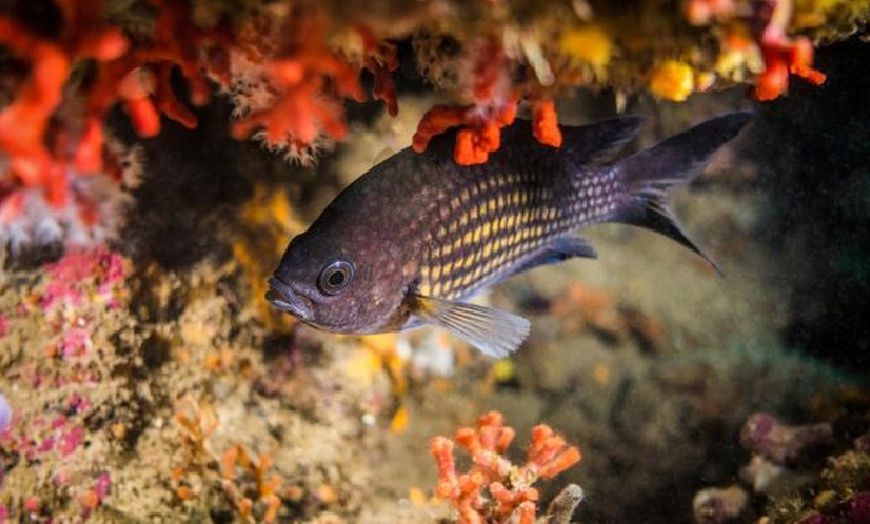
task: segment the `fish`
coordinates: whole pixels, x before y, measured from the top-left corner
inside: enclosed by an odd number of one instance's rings
[[[469,302],[479,291],[532,268],[576,258],[596,258],[596,251],[588,240],[575,234],[584,227],[607,222],[625,223],[653,230],[685,246],[718,269],[711,259],[687,236],[668,203],[671,190],[694,179],[720,147],[734,139],[751,117],[746,113],[735,113],[711,119],[638,153],[619,155],[636,136],[643,118],[626,115],[583,126],[559,126],[564,140],[558,149],[535,141],[530,121],[519,119],[502,130],[501,146],[485,164],[465,166],[453,161],[455,130],[435,138],[423,154],[407,148],[382,161],[341,191],[305,232],[292,238],[270,280],[266,298],[274,306],[317,328],[333,333],[361,335],[402,331],[424,325],[441,326],[493,358],[503,358],[514,352],[529,335],[530,321],[513,313]]]

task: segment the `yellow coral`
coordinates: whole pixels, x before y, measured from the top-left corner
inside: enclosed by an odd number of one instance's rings
[[[684,101],[694,92],[694,72],[692,67],[688,64],[684,62],[676,60],[667,60],[656,67],[650,77],[649,88],[652,94],[659,98],[674,101]]]
[[[282,314],[271,308],[263,298],[266,291],[266,283],[275,263],[280,258],[287,241],[304,229],[293,213],[285,192],[274,188],[259,185],[255,187],[254,196],[240,209],[240,216],[245,232],[237,236],[232,246],[235,259],[241,267],[251,293],[249,298],[256,306],[258,317],[270,327],[277,328],[292,323],[292,316]]]
[[[596,25],[590,25],[571,30],[562,35],[559,41],[559,48],[562,53],[569,57],[591,65],[596,69],[596,73],[603,70],[609,63],[613,55],[614,45],[609,35],[600,27]]]
[[[825,25],[844,28],[850,26],[854,26],[861,22],[866,22],[870,16],[870,0],[796,0],[794,6],[794,16],[791,24],[795,29],[818,28]],[[826,29],[831,32],[831,27]]]

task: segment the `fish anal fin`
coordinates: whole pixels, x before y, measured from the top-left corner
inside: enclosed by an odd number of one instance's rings
[[[597,258],[597,254],[594,248],[588,240],[578,237],[562,237],[555,240],[545,247],[541,249],[530,258],[519,264],[511,274],[512,276],[539,266],[558,263],[573,258]]]
[[[494,358],[505,358],[517,349],[529,334],[530,322],[526,319],[505,311],[484,306],[462,302],[444,300],[423,296],[415,296],[416,306],[413,313],[423,321],[441,327],[476,347],[483,353]]]

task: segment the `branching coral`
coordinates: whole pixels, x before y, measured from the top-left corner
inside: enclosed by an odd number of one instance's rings
[[[516,118],[519,104],[528,102],[537,141],[557,148],[562,143],[553,100],[579,87],[611,86],[622,94],[645,88],[661,99],[683,100],[695,92],[736,82],[752,83],[752,96],[765,101],[786,93],[789,73],[819,85],[825,76],[813,68],[812,38],[842,38],[868,19],[868,0],[812,2],[796,0],[691,0],[684,2],[578,2],[531,8],[524,1],[458,2],[443,0],[422,10],[415,2],[394,2],[382,11],[331,1],[284,0],[235,6],[214,2],[150,0],[151,8],[136,28],[109,23],[100,1],[55,0],[61,18],[58,30],[45,21],[23,19],[12,12],[0,13],[0,45],[8,51],[1,60],[19,65],[1,93],[0,104],[0,244],[24,245],[62,239],[67,245],[104,242],[120,222],[123,206],[104,204],[122,201],[123,152],[108,143],[104,121],[114,106],[123,107],[140,138],[158,135],[161,115],[190,128],[198,124],[194,113],[176,95],[172,87],[187,87],[193,106],[210,102],[214,82],[233,99],[237,115],[231,131],[238,138],[253,136],[291,159],[310,163],[319,151],[348,135],[343,103],[366,98],[359,79],[364,70],[374,77],[372,97],[384,102],[391,116],[398,112],[393,75],[399,65],[396,46],[386,38],[412,38],[418,69],[448,100],[431,108],[420,122],[412,146],[420,153],[433,137],[457,126],[454,159],[461,164],[484,163],[500,145],[500,130]],[[198,16],[197,11],[208,8],[212,16]]]
[[[453,451],[455,442],[445,437],[434,437],[430,446],[439,471],[439,479],[434,492],[438,498],[449,501],[456,510],[459,523],[505,522],[534,523],[539,495],[537,489],[531,486],[539,479],[552,478],[580,461],[580,453],[578,447],[570,446],[547,425],[538,425],[533,430],[526,463],[518,467],[503,455],[515,437],[514,429],[505,425],[501,413],[492,411],[478,419],[476,429],[468,427],[458,429],[454,440],[471,455],[472,467],[465,473],[457,472]]]
[[[212,81],[234,92],[243,118],[234,125],[234,134],[243,138],[259,128],[270,147],[282,149],[295,158],[312,158],[308,152],[324,141],[342,139],[347,131],[342,108],[342,98],[363,99],[359,72],[364,66],[375,75],[374,97],[384,101],[393,115],[398,109],[390,73],[398,66],[395,48],[363,29],[356,30],[361,56],[350,57],[328,47],[330,19],[315,5],[289,9],[282,17],[250,16],[231,27],[224,17],[210,28],[195,24],[192,3],[152,0],[156,11],[151,38],[131,40],[121,28],[105,23],[101,1],[58,0],[62,21],[59,34],[47,37],[11,15],[0,15],[0,43],[30,70],[8,104],[0,109],[0,244],[12,243],[13,250],[30,243],[43,244],[60,239],[69,245],[100,243],[111,236],[124,209],[105,203],[124,199],[118,188],[124,174],[124,154],[105,140],[104,120],[115,105],[122,106],[140,137],[153,137],[160,132],[160,114],[189,128],[198,125],[195,115],[174,95],[173,74],[177,69],[189,89],[192,103],[199,106],[211,101]],[[271,19],[277,31],[262,33],[256,23]],[[260,101],[245,99],[246,92],[268,93]]]
[[[240,139],[254,134],[271,149],[285,152],[287,157],[307,163],[314,159],[317,150],[334,141],[343,139],[348,134],[342,106],[343,98],[362,102],[364,95],[359,80],[361,66],[369,69],[375,77],[374,97],[386,103],[391,114],[397,114],[398,106],[390,73],[398,67],[395,46],[377,39],[365,28],[352,29],[350,39],[358,56],[352,57],[328,46],[330,20],[325,11],[309,5],[287,6],[286,14],[256,17],[251,27],[241,29],[238,48],[231,56],[232,77],[230,91],[236,104],[237,115],[241,117],[233,126],[233,134]]]
[[[444,132],[447,128],[459,125],[464,126],[457,134],[454,155],[456,162],[464,165],[484,163],[490,154],[500,147],[500,129],[514,121],[520,99],[526,95],[519,86],[514,85],[512,78],[515,65],[506,55],[503,43],[500,39],[491,36],[482,38],[474,44],[466,66],[472,71],[466,78],[469,85],[461,86],[469,93],[472,104],[460,107],[437,105],[424,115],[413,138],[413,146],[416,152],[424,151],[433,137]],[[556,147],[561,146],[561,134],[556,123],[555,107],[551,99],[533,100],[533,128],[535,137],[542,143]]]
[[[730,0],[694,0],[688,5],[687,16],[692,23],[706,24],[714,21],[721,26],[723,37],[722,49],[744,47],[744,53],[759,52],[764,66],[758,75],[752,95],[759,100],[773,100],[787,91],[790,73],[818,86],[825,81],[826,76],[812,67],[814,51],[811,41],[806,37],[791,38],[787,33],[792,22],[794,6],[792,0],[766,0],[749,3]],[[735,42],[745,38],[745,29],[748,25],[753,39],[741,46],[734,46]],[[744,25],[734,24],[734,20],[742,20]]]
[[[112,235],[122,211],[118,205],[105,205],[106,200],[123,201],[123,196],[116,188],[124,179],[125,155],[105,139],[104,118],[116,103],[123,104],[140,136],[149,137],[159,133],[158,111],[189,126],[196,125],[191,113],[175,99],[169,83],[173,66],[178,65],[191,85],[194,103],[206,103],[211,90],[199,71],[198,50],[207,38],[201,31],[192,31],[187,3],[161,3],[153,42],[133,47],[119,28],[104,23],[102,3],[82,0],[58,0],[63,22],[57,38],[43,37],[9,16],[0,18],[0,41],[30,65],[30,74],[11,103],[0,111],[0,152],[7,157],[8,168],[0,164],[0,242],[16,245],[30,242],[45,243],[60,239],[79,245],[99,243]],[[91,82],[80,86],[71,76],[96,60],[96,71]]]

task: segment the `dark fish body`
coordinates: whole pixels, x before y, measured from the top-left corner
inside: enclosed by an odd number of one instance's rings
[[[635,136],[640,120],[631,116],[582,127],[562,127],[563,147],[556,149],[533,140],[529,121],[520,121],[503,130],[501,147],[485,165],[459,166],[452,159],[453,136],[437,138],[423,155],[408,148],[379,164],[346,188],[305,232],[292,241],[274,274],[268,298],[304,321],[333,332],[361,334],[394,331],[424,323],[442,325],[490,354],[503,357],[526,337],[529,322],[512,314],[462,302],[479,290],[526,269],[575,257],[595,257],[592,245],[572,233],[585,226],[609,221],[629,223],[654,229],[701,253],[681,230],[668,207],[666,190],[691,179],[721,145],[735,137],[749,116],[738,114],[715,119],[633,156],[611,164],[612,156]]]

